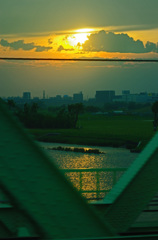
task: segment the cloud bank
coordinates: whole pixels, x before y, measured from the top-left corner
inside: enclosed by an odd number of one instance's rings
[[[110,52],[129,53],[145,53],[154,52],[158,53],[158,44],[153,43],[151,42],[147,42],[145,46],[141,40],[135,40],[127,34],[122,33],[120,34],[116,34],[112,32],[107,32],[103,30],[102,31],[90,35],[88,40],[82,45],[83,49],[83,51],[96,52],[104,51],[106,52]]]
[[[25,51],[29,51],[33,49],[35,49],[35,52],[40,52],[47,51],[51,49],[52,49],[52,47],[48,47],[44,46],[36,45],[32,42],[33,43],[24,43],[24,40],[20,40],[12,42],[8,42],[7,40],[3,39],[1,39],[0,44],[1,46],[5,47],[9,47],[10,49],[17,50],[21,49]]]
[[[60,45],[57,50],[58,51],[60,52],[64,50],[65,51],[74,51],[74,49],[73,48],[67,49],[69,48],[65,48],[61,45]]]

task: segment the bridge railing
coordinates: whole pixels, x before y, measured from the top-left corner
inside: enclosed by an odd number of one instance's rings
[[[104,168],[102,169],[62,169],[62,171],[65,175],[73,184],[77,189],[86,199],[91,200],[99,200],[104,198],[105,196],[112,188],[121,176],[127,169],[128,168]]]

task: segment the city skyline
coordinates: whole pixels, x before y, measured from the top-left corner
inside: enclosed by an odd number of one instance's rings
[[[143,102],[143,101],[148,102],[148,100],[153,102],[158,100],[158,92],[142,92],[144,91],[138,92],[130,92],[132,91],[125,89],[127,90],[122,90],[120,94],[119,94],[114,90],[97,90],[95,91],[95,95],[91,98],[87,98],[83,93],[82,91],[74,93],[70,94],[72,95],[64,94],[66,95],[58,94],[49,96],[47,95],[45,90],[42,91],[42,95],[40,96],[33,96],[31,92],[24,92],[20,95],[14,96],[10,96],[4,97],[0,96],[1,97],[5,99],[19,99],[28,101],[31,100],[51,100],[55,99],[61,101],[59,100],[66,101],[73,100],[75,103],[75,101],[79,102],[88,101],[94,101],[92,100],[100,101],[99,99],[101,99],[101,101],[105,98],[106,99],[107,97],[111,101],[115,100],[116,101],[133,101],[137,97]]]

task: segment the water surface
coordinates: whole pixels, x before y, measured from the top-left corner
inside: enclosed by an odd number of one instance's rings
[[[107,192],[105,191],[109,191],[118,180],[124,172],[120,169],[124,168],[128,168],[138,155],[139,154],[133,153],[132,154],[129,150],[122,148],[97,147],[66,144],[52,143],[39,143],[41,147],[43,147],[49,156],[52,162],[57,165],[59,169],[65,170],[65,175],[82,194],[84,196],[88,199],[100,199],[104,197]],[[66,147],[74,147],[97,148],[100,152],[104,152],[104,154],[84,153],[68,151],[48,150],[48,148],[59,147],[57,146]],[[116,168],[122,171],[115,171]],[[109,168],[113,170],[104,170]],[[75,169],[75,171],[72,170]]]
[[[42,143],[44,142],[38,144],[48,151],[47,152],[51,158],[54,163],[57,164],[60,169],[79,169],[100,168],[125,168],[130,166],[130,165],[135,159],[135,158],[139,155],[135,153],[131,153],[129,150],[122,148],[100,147],[89,146],[73,145],[69,144],[49,143]],[[78,147],[93,148],[98,149],[102,152],[104,152],[104,154],[93,154],[74,152],[69,152],[53,150],[47,150],[47,148],[58,147],[58,146],[67,147]]]

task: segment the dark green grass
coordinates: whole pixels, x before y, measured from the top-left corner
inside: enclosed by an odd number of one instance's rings
[[[144,117],[134,116],[113,116],[93,115],[88,114],[80,116],[78,123],[78,129],[36,129],[30,130],[33,135],[35,135],[36,139],[43,141],[52,142],[67,143],[102,146],[112,146],[117,147],[124,146],[128,148],[132,148],[136,147],[141,140],[143,146],[149,141],[154,134],[152,120]]]

